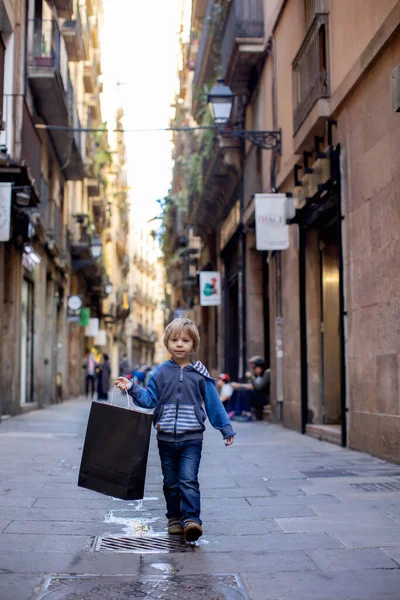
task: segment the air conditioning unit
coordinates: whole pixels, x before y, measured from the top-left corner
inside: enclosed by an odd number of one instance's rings
[[[392,104],[393,112],[400,112],[400,63],[393,71],[391,77],[392,99]]]

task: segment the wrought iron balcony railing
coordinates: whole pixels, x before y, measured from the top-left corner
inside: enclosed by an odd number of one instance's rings
[[[205,59],[206,50],[208,46],[209,38],[211,30],[213,9],[216,0],[208,0],[206,12],[203,23],[203,25],[196,62],[193,80],[193,90],[196,91],[201,84],[201,74],[203,71],[203,63]]]
[[[318,100],[322,98],[329,98],[331,93],[330,84],[329,43],[329,15],[324,13],[317,13],[299,51],[292,64],[293,79],[294,133],[296,134]]]
[[[262,0],[232,0],[230,5],[228,17],[225,26],[222,43],[221,56],[222,67],[223,73],[226,73],[232,55],[236,40],[242,38],[249,39],[259,39],[264,37],[264,25],[263,4]]]

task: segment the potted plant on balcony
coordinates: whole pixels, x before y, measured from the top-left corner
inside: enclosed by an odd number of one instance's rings
[[[51,51],[48,51],[45,37],[42,34],[40,49],[40,55],[34,57],[34,62],[36,67],[51,67],[53,64],[53,59],[51,55]]]

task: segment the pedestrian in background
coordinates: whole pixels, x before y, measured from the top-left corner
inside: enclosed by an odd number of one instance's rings
[[[169,534],[184,534],[186,541],[194,542],[202,535],[202,522],[200,518],[200,492],[198,478],[206,416],[202,406],[204,401],[206,413],[213,427],[220,430],[227,447],[233,443],[234,437],[232,426],[215,387],[215,380],[211,378],[206,368],[200,361],[192,362],[191,358],[198,346],[200,338],[196,325],[187,318],[179,318],[171,322],[166,328],[164,334],[164,343],[172,358],[160,365],[149,380],[146,390],[131,380],[121,377],[114,383],[122,390],[127,390],[132,397],[135,404],[147,408],[155,408],[153,422],[157,432],[158,446],[164,481],[163,488],[166,502]]]
[[[132,370],[132,368],[126,353],[124,353],[119,363],[119,376],[123,376],[128,373]]]
[[[86,371],[85,382],[85,393],[88,400],[91,397],[93,399],[95,391],[95,386],[96,372],[97,364],[93,353],[89,347],[86,353],[86,358],[84,362],[83,367]],[[89,387],[91,391],[89,395]]]
[[[98,400],[108,400],[108,393],[110,386],[111,367],[108,354],[104,353],[98,374],[97,392],[98,396]]]

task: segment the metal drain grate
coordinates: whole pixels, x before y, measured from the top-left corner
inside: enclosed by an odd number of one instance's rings
[[[320,469],[305,471],[300,471],[300,473],[304,475],[308,478],[319,478],[340,477],[353,477],[358,475],[352,471],[348,470],[331,469],[325,468]]]
[[[131,576],[83,576],[47,577],[38,595],[34,596],[35,600],[105,600],[136,598],[154,600],[249,600],[244,583],[238,575],[209,575],[179,576],[175,575],[165,577],[145,576],[136,580]]]
[[[371,483],[349,484],[353,487],[362,491],[367,492],[383,492],[400,491],[400,482],[390,482],[388,483]]]
[[[129,537],[117,536],[115,537],[99,537],[95,538],[93,546],[93,551],[106,551],[140,553],[155,553],[178,552],[193,551],[197,545],[185,542],[183,537],[170,538],[168,537],[154,537],[150,536],[142,537]]]

